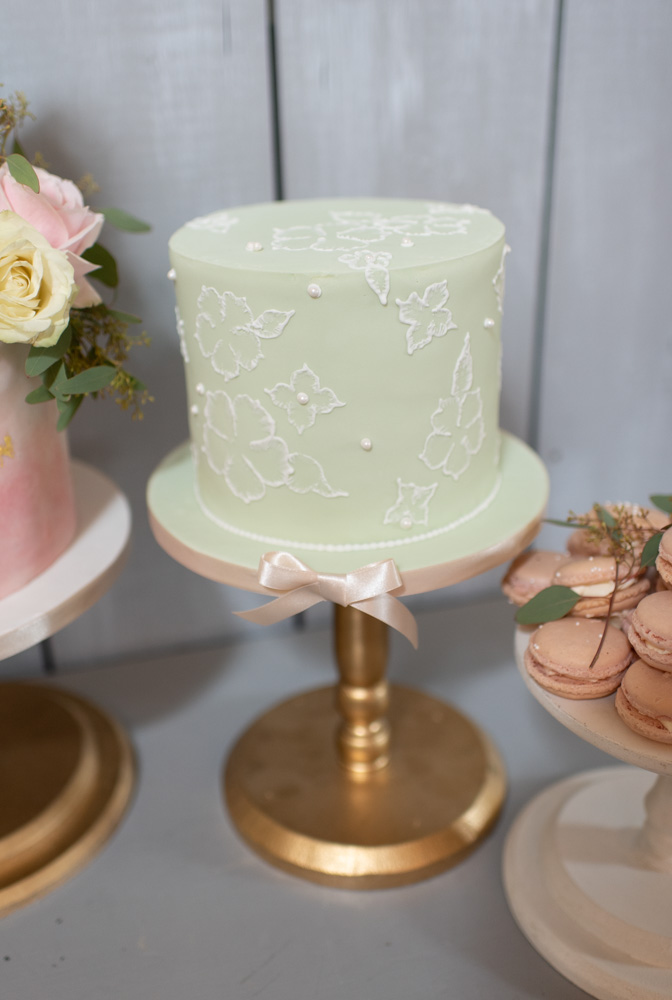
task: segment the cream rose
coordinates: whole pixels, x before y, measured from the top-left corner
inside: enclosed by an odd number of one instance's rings
[[[84,260],[80,255],[96,242],[104,221],[104,216],[85,205],[81,191],[71,181],[63,179],[41,168],[35,169],[40,185],[39,194],[18,182],[11,176],[7,163],[0,165],[0,211],[9,210],[16,213],[42,234],[53,248],[64,252],[74,269],[75,279],[78,289],[75,306],[86,307],[99,303],[101,298],[84,276],[98,266]]]
[[[0,341],[7,343],[27,343],[45,347],[55,344],[68,324],[70,309],[77,292],[74,270],[65,253],[54,249],[43,235],[14,212],[0,210]]]

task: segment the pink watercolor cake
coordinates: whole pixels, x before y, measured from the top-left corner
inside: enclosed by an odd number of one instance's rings
[[[38,383],[27,378],[23,371],[27,349],[15,344],[8,347],[0,344],[0,600],[20,589],[50,566],[68,546],[76,530],[76,515],[66,436],[56,430],[57,414],[55,403],[25,404],[24,398]]]

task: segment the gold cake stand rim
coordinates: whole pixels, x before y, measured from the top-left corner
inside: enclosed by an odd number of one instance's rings
[[[0,884],[0,917],[46,894],[81,870],[99,851],[113,834],[129,807],[135,786],[137,766],[131,742],[122,727],[102,709],[85,699],[68,691],[36,682],[2,682],[0,686],[0,698],[17,693],[24,703],[23,711],[30,714],[39,698],[43,708],[69,712],[81,740],[81,753],[76,752],[72,778],[54,798],[21,826],[0,839],[0,865],[4,872]],[[23,856],[17,849],[23,830],[31,836]],[[46,754],[41,764],[48,769],[52,762]]]

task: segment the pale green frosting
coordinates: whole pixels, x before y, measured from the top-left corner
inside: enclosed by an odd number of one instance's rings
[[[192,220],[171,238],[170,249],[187,383],[198,501],[205,513],[224,528],[275,547],[355,548],[370,552],[436,536],[488,506],[499,486],[500,327],[505,247],[503,226],[493,215],[476,207],[391,199],[331,199],[249,206]]]

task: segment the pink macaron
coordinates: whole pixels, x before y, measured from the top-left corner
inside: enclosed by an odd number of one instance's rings
[[[618,629],[602,621],[573,618],[564,618],[543,624],[531,635],[524,659],[526,668],[531,677],[547,691],[571,699],[588,699],[604,697],[617,689],[634,654],[624,634]],[[598,659],[591,667],[605,628],[607,632]]]
[[[672,671],[672,591],[661,591],[647,596],[639,603],[633,612],[628,630],[628,638],[640,659],[652,667],[665,671]]]
[[[655,669],[640,659],[634,661],[626,672],[615,699],[615,706],[619,715],[625,724],[635,732],[649,739],[672,745],[672,673]]]
[[[513,561],[501,583],[502,590],[512,603],[521,606],[525,604],[538,593],[552,584],[555,572],[569,559],[566,553],[544,550],[530,550],[521,554]]]
[[[646,542],[649,537],[669,524],[669,517],[661,511],[647,508],[631,503],[614,504],[606,503],[603,508],[617,519],[626,523],[633,540],[635,558],[638,559]],[[605,539],[596,539],[593,533],[585,528],[579,528],[571,533],[567,542],[568,553],[576,556],[611,555],[610,543]],[[597,524],[599,515],[593,510],[586,515],[588,521]]]
[[[659,550],[655,565],[659,575],[666,587],[672,587],[672,528],[668,528],[663,534],[660,543]]]
[[[636,606],[650,588],[650,582],[638,568],[634,572],[623,563],[617,564],[613,556],[590,556],[586,557],[574,557],[560,567],[554,575],[553,583],[570,588],[581,596],[570,615],[588,618],[605,617],[609,612],[611,601],[611,612],[616,613]],[[616,593],[612,602],[611,597],[616,587]]]

